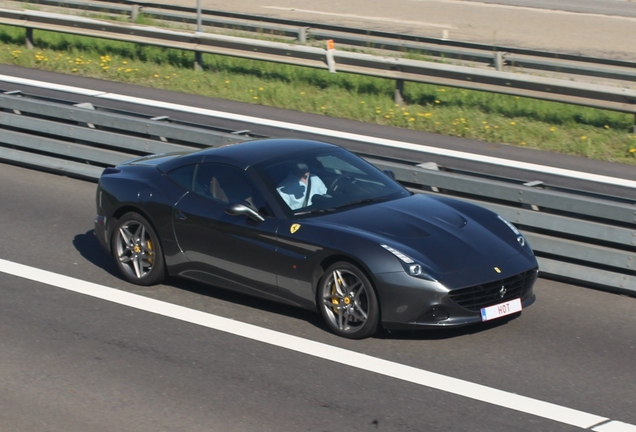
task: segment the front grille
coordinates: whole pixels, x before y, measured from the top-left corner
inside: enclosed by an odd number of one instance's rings
[[[482,308],[501,303],[516,298],[521,298],[530,290],[536,279],[537,275],[537,270],[536,268],[529,271],[507,278],[483,284],[455,290],[449,293],[450,298],[456,303],[463,307],[472,311],[478,311]]]

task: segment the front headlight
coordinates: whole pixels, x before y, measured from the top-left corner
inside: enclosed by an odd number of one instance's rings
[[[387,245],[383,244],[381,246],[385,249],[390,252],[400,260],[405,270],[409,275],[420,278],[430,281],[436,281],[436,279],[425,271],[424,267],[411,258],[405,254]]]
[[[503,223],[507,225],[510,230],[517,236],[517,241],[520,245],[521,247],[525,247],[527,243],[525,238],[521,232],[511,223],[499,215],[496,216],[503,222]]]

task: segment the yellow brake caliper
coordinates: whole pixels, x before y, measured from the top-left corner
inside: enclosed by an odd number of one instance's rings
[[[146,244],[148,252],[148,262],[151,266],[153,264],[154,258],[153,259],[154,255],[152,244],[152,243],[149,239]]]
[[[339,277],[336,282],[336,280],[335,279],[332,288],[332,303],[335,305],[339,305],[340,303],[337,297],[337,291],[336,287],[337,283],[342,285],[342,281]],[[344,300],[345,304],[348,304],[351,300],[347,297],[345,297]],[[338,314],[338,309],[334,307],[333,309],[334,313]]]

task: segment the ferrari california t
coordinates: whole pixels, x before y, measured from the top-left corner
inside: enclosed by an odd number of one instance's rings
[[[517,228],[498,215],[480,206],[442,196],[412,193],[394,180],[391,172],[383,172],[341,147],[316,141],[289,139],[262,139],[186,153],[153,155],[138,158],[104,170],[97,186],[95,232],[127,281],[142,285],[160,284],[169,274],[319,312],[332,332],[347,338],[358,339],[371,336],[381,327],[390,330],[462,326],[516,314],[534,302],[533,286],[538,274],[537,262],[527,241]]]

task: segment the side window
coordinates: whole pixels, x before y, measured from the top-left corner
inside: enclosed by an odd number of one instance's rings
[[[174,170],[168,173],[168,177],[186,189],[192,190],[193,186],[194,174],[196,165],[191,165],[183,167]]]
[[[252,184],[245,172],[233,166],[221,164],[200,164],[197,168],[194,181],[194,192],[198,194],[216,201],[229,204],[238,203],[250,205],[254,209],[264,214],[268,213],[265,207],[265,202],[260,193]]]

